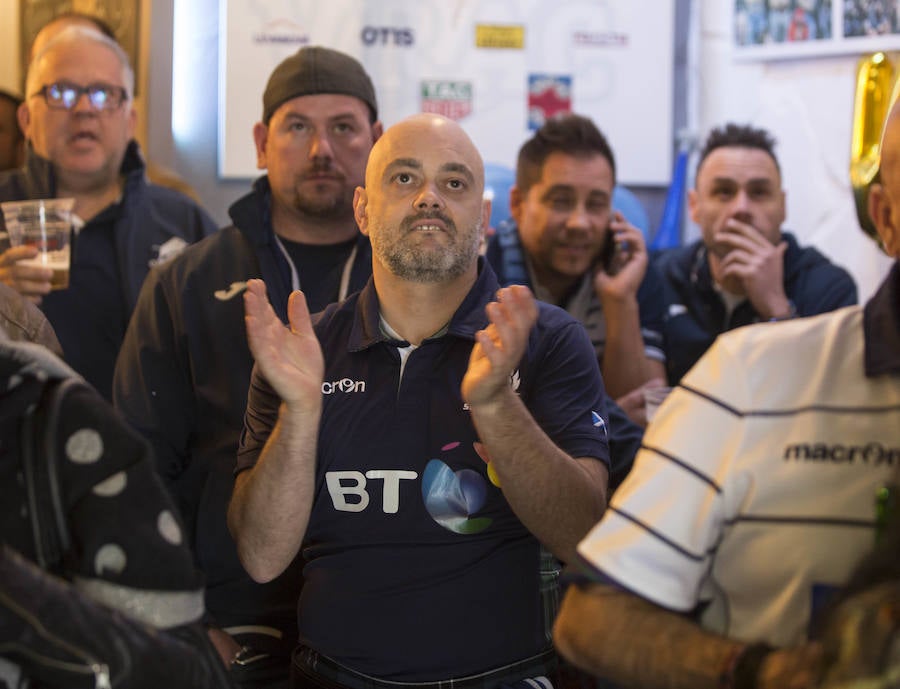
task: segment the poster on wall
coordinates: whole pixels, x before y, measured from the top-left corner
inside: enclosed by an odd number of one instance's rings
[[[733,40],[735,57],[742,59],[784,59],[855,53],[865,53],[900,49],[900,9],[896,0],[733,0]]]
[[[260,174],[250,132],[260,118],[262,93],[269,73],[282,60],[305,45],[323,45],[346,52],[361,61],[375,82],[381,118],[386,127],[416,112],[438,112],[459,121],[474,140],[486,162],[513,167],[519,147],[546,118],[564,110],[591,116],[609,139],[616,156],[619,183],[664,187],[671,178],[673,139],[674,0],[500,0],[447,3],[412,3],[406,0],[331,0],[327,3],[298,3],[292,0],[220,0],[219,171],[222,178],[251,178]]]

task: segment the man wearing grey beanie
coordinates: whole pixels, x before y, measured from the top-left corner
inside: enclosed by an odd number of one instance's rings
[[[286,304],[289,293],[302,288],[315,312],[363,287],[371,272],[371,248],[354,220],[352,203],[355,186],[362,186],[369,151],[382,132],[373,82],[357,60],[334,50],[316,46],[303,48],[274,68],[263,95],[262,119],[253,128],[258,167],[268,172],[228,210],[234,223],[154,272],[146,281],[119,357],[114,384],[114,401],[127,420],[154,444],[159,470],[179,503],[201,568],[206,572],[209,623],[228,633],[215,633],[221,654],[232,662],[233,677],[244,687],[278,686],[287,678],[290,651],[296,642],[296,606],[301,580],[299,562],[270,584],[254,584],[240,565],[225,520],[253,361],[245,337],[242,294],[250,278],[264,278],[279,316],[287,323]]]

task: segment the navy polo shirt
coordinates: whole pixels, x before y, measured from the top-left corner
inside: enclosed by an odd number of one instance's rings
[[[476,332],[488,325],[484,309],[499,288],[492,269],[481,260],[479,277],[442,335],[425,341],[409,355],[401,380],[398,347],[408,344],[387,338],[380,330],[378,298],[371,280],[361,292],[321,313],[315,326],[325,357],[322,418],[318,442],[315,500],[302,550],[306,563],[298,616],[301,642],[355,670],[393,681],[426,681],[478,673],[535,655],[550,646],[541,595],[540,545],[515,516],[499,488],[488,481],[486,464],[473,447],[478,438],[460,391]],[[538,324],[531,331],[525,355],[510,380],[542,429],[570,457],[594,457],[608,466],[605,397],[596,357],[582,326],[560,308],[540,303]],[[279,400],[254,370],[237,469],[252,467],[276,420]]]

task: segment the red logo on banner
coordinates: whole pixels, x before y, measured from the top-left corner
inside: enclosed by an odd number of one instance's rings
[[[534,130],[540,128],[547,119],[558,113],[571,111],[571,88],[572,80],[571,76],[529,75],[528,110],[528,123],[529,129]]]

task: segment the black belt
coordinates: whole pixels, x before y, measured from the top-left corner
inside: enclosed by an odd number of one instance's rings
[[[550,677],[555,673],[557,661],[555,651],[550,649],[531,657],[480,674],[438,681],[424,682],[403,682],[384,680],[357,672],[308,647],[298,646],[293,655],[292,666],[292,689],[494,689],[502,684],[510,684],[529,678],[541,676]]]

